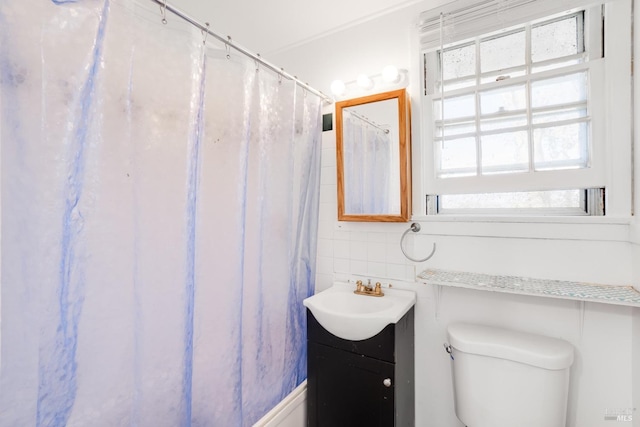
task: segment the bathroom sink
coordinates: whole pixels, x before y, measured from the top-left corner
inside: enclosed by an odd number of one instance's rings
[[[327,331],[340,338],[355,341],[371,338],[384,329],[388,324],[397,323],[415,303],[416,297],[414,291],[384,288],[384,297],[378,297],[354,294],[355,284],[340,282],[336,282],[332,287],[304,300],[303,304],[309,309],[316,319]]]

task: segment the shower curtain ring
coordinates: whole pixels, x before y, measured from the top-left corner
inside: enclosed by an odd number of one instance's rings
[[[205,22],[206,30],[204,27],[201,31],[203,38],[203,45],[207,44],[206,43],[207,37],[209,33],[209,28],[210,24],[207,22]]]
[[[228,43],[225,43],[225,48],[227,52],[226,57],[227,59],[231,59],[230,50],[230,45],[232,41],[231,36],[227,36]]]
[[[166,14],[167,0],[164,0],[163,5],[160,6],[162,19],[161,22],[166,25],[167,23]]]

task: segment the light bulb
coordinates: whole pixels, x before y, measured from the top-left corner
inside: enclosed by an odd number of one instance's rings
[[[338,96],[343,95],[346,91],[346,87],[345,83],[341,80],[334,80],[331,84],[331,91],[334,95]]]
[[[388,83],[396,83],[399,81],[400,77],[398,69],[394,66],[392,65],[388,65],[390,66],[387,66],[383,69],[382,74],[384,81]]]
[[[373,81],[365,74],[360,74],[357,78],[357,85],[364,89],[371,89],[373,86]]]

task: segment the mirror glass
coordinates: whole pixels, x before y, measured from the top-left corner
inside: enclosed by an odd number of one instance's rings
[[[410,187],[408,103],[405,90],[396,91],[343,101],[336,104],[337,159],[338,181],[338,219],[346,221],[408,221],[410,216]]]

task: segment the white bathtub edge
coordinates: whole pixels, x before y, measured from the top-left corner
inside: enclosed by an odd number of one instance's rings
[[[254,427],[304,427],[306,424],[306,380],[305,380],[263,417],[252,426]]]

